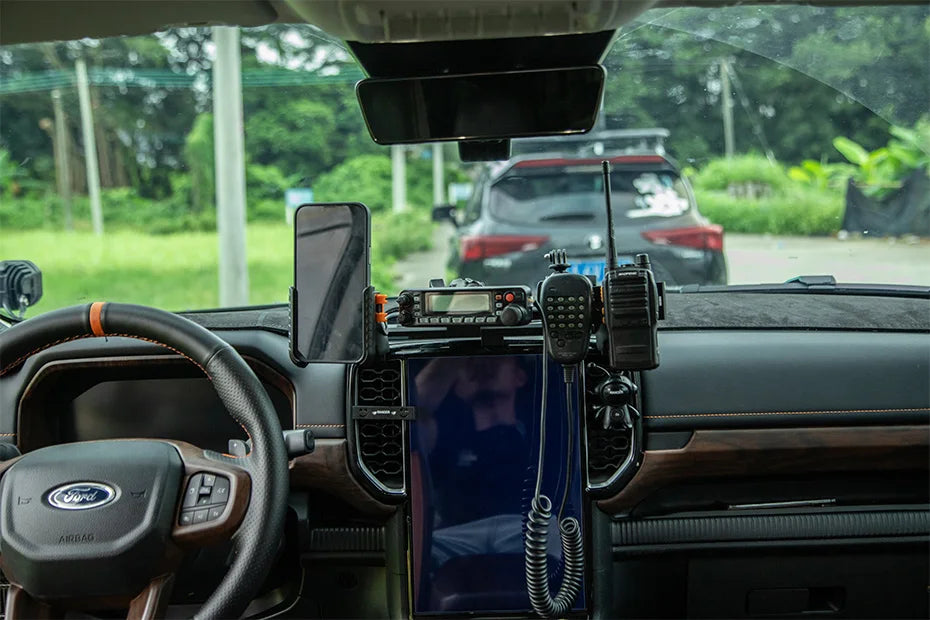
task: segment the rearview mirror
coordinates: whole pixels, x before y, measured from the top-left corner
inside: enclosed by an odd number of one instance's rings
[[[482,141],[546,135],[584,133],[593,127],[601,99],[605,76],[603,67],[596,65],[570,68],[384,79],[367,79],[357,83],[356,92],[366,124],[374,141],[380,144],[396,144],[447,141]]]
[[[361,361],[366,353],[365,321],[369,311],[370,275],[370,215],[367,207],[358,203],[342,204],[309,204],[300,206],[295,213],[295,258],[294,285],[291,290],[291,354],[294,361],[302,364],[314,362],[353,363]]]
[[[457,209],[455,205],[448,204],[442,205],[434,206],[432,210],[432,221],[437,222],[448,221],[457,224],[457,221],[455,215]]]

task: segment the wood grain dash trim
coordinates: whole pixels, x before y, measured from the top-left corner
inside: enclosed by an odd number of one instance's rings
[[[645,451],[640,469],[625,488],[615,495],[598,502],[598,507],[611,515],[629,511],[651,494],[669,485],[694,480],[724,477],[731,479],[769,475],[802,474],[813,472],[852,472],[920,470],[930,469],[930,425],[897,426],[823,427],[779,429],[697,430],[682,449]]]

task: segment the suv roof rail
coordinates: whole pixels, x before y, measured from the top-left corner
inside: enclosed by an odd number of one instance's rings
[[[651,151],[661,155],[665,154],[664,142],[670,135],[669,130],[664,128],[642,128],[636,129],[602,130],[582,134],[559,136],[549,136],[537,138],[516,139],[512,141],[512,155],[558,151],[564,152],[573,150],[580,155],[641,151]]]

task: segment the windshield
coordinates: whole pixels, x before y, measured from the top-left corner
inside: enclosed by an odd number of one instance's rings
[[[69,305],[104,300],[140,303],[175,310],[286,302],[293,276],[292,212],[302,202],[362,202],[372,210],[372,283],[391,296],[406,287],[426,287],[430,279],[466,276],[491,284],[525,284],[549,247],[564,247],[579,272],[596,273],[606,234],[599,160],[611,159],[618,252],[625,257],[644,251],[670,286],[780,282],[799,275],[831,274],[840,282],[930,285],[930,10],[929,6],[839,7],[784,6],[654,9],[621,29],[603,61],[607,71],[603,108],[588,141],[546,142],[545,152],[514,148],[515,162],[465,165],[453,144],[385,147],[372,143],[353,92],[362,72],[342,46],[311,25],[283,25],[237,30],[241,61],[246,267],[222,284],[216,207],[227,187],[218,187],[217,151],[226,143],[213,124],[231,102],[215,96],[216,30],[188,27],[145,36],[1,47],[0,52],[0,259],[30,259],[42,270],[44,295],[28,316]],[[433,206],[454,204],[451,219],[432,221]]]

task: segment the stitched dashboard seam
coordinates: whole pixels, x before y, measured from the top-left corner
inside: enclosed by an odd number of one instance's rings
[[[38,348],[24,355],[3,367],[0,371],[0,376],[7,374],[10,370],[18,366],[27,359],[36,354],[58,345],[82,339],[99,337],[93,334],[84,334],[80,335],[58,340]],[[174,352],[188,360],[195,365],[202,371],[207,374],[203,366],[182,352],[162,342],[143,337],[137,335],[117,333],[107,333],[102,337],[125,337],[140,340],[159,345]]]
[[[649,419],[676,418],[707,417],[746,416],[793,415],[849,414],[862,413],[892,413],[915,412],[930,412],[930,408],[924,407],[919,408],[868,409],[854,410],[786,411],[760,412],[730,412],[708,413],[671,414],[653,415],[645,415],[644,418]]]
[[[1,368],[0,369],[0,377],[1,377],[8,373],[11,369],[15,368],[31,356],[57,345],[86,338],[95,337],[90,334],[84,334],[82,335],[74,336],[58,340],[36,349],[22,356]]]
[[[325,424],[321,423],[319,424],[296,424],[296,427],[301,428],[306,428],[310,427],[317,428],[343,428],[346,426],[343,424]]]

